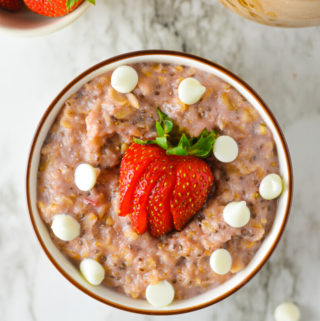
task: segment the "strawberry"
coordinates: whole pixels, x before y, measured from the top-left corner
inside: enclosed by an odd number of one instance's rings
[[[21,0],[0,0],[0,7],[6,9],[10,11],[16,11],[20,9],[21,9],[22,5],[23,5],[23,1]]]
[[[213,176],[209,167],[204,161],[196,157],[207,157],[211,152],[215,137],[214,132],[203,131],[198,138],[190,138],[186,134],[182,134],[176,146],[171,142],[169,135],[172,129],[174,133],[174,139],[177,143],[177,130],[170,118],[158,110],[160,121],[155,123],[158,136],[155,140],[147,140],[133,139],[136,141],[127,150],[122,160],[120,170],[120,206],[119,215],[124,216],[130,214],[130,219],[133,227],[138,233],[143,234],[149,226],[150,233],[157,238],[174,229],[181,230],[184,226],[202,207],[206,200],[210,189],[213,183]]]
[[[173,228],[173,222],[172,215],[170,209],[170,198],[176,181],[175,170],[169,170],[169,172],[165,173],[158,181],[152,190],[149,197],[148,208],[148,223],[150,232],[153,236],[158,237],[172,230]]]
[[[123,158],[121,163],[120,174],[120,216],[125,216],[129,213],[130,209],[132,196],[136,186],[138,180],[151,161],[166,155],[165,154],[165,151],[157,146],[145,146],[137,144],[132,144],[127,150]]]
[[[176,183],[170,201],[171,212],[173,217],[173,223],[176,230],[181,230],[186,223],[201,209],[206,199],[213,182],[213,176],[209,167],[204,161],[193,156],[187,156],[185,157],[179,157],[180,159],[176,168]]]
[[[149,194],[157,182],[160,176],[169,170],[170,165],[169,158],[165,154],[161,157],[151,162],[139,179],[136,185],[132,200],[132,208],[130,216],[133,227],[141,234],[145,232],[147,228],[147,206],[149,198]]]
[[[24,0],[25,3],[28,8],[32,11],[41,15],[52,17],[57,17],[65,15],[71,12],[79,6],[83,1],[84,0]],[[90,2],[94,4],[94,0],[87,0]]]
[[[90,205],[94,207],[95,207],[99,204],[96,203],[98,202],[94,200],[89,198],[85,198],[84,201],[84,202],[86,205]]]

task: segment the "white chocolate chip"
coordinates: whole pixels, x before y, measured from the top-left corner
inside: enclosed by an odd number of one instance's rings
[[[91,190],[94,186],[96,182],[98,170],[88,164],[82,163],[76,167],[74,174],[74,181],[79,190],[83,191],[87,191]]]
[[[236,142],[232,137],[223,135],[218,137],[215,142],[213,150],[214,156],[220,161],[224,163],[228,163],[233,161],[237,158],[238,154],[238,146]]]
[[[135,69],[129,66],[124,65],[116,68],[113,72],[111,78],[111,86],[117,91],[121,93],[130,93],[136,86],[138,82],[138,75]]]
[[[92,259],[88,258],[81,260],[80,266],[80,270],[85,279],[91,284],[94,285],[99,285],[103,280],[105,276],[105,271],[102,265],[98,262]]]
[[[261,197],[267,200],[271,200],[276,198],[281,194],[283,187],[283,185],[282,180],[280,176],[276,174],[270,174],[266,176],[265,176],[261,182],[260,184],[259,191]]]
[[[162,281],[154,285],[149,284],[146,290],[146,298],[148,302],[152,305],[156,307],[163,307],[168,305],[173,301],[175,293],[173,286],[168,282],[166,281]]]
[[[299,321],[300,317],[300,311],[298,307],[293,303],[287,302],[285,302],[281,304],[275,309],[274,317],[276,321]]]
[[[189,105],[194,104],[199,101],[204,93],[205,93],[206,89],[197,79],[193,78],[190,77],[185,79],[180,82],[178,89],[178,95],[180,100],[184,103]]]
[[[224,221],[232,227],[237,228],[243,227],[244,226],[249,222],[250,218],[250,210],[247,206],[245,201],[241,201],[239,202],[231,202],[226,205],[223,211],[223,215]]]
[[[230,254],[227,250],[223,249],[217,249],[211,254],[210,259],[210,265],[213,271],[218,274],[222,275],[227,273],[230,271],[232,263],[232,258]]]
[[[53,221],[51,227],[52,230],[55,235],[55,236],[64,241],[70,241],[74,239],[79,236],[80,232],[80,224],[72,216],[65,214],[58,214],[53,217]]]

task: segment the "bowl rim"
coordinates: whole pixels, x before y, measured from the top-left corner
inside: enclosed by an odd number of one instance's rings
[[[63,88],[45,111],[38,125],[32,140],[27,163],[26,176],[26,198],[29,215],[34,231],[41,246],[48,258],[55,267],[70,283],[83,292],[93,298],[107,305],[126,311],[136,313],[151,315],[172,315],[190,312],[204,308],[216,303],[224,299],[232,294],[242,287],[250,280],[251,280],[267,261],[277,246],[282,235],[288,219],[291,207],[293,190],[293,180],[292,165],[287,143],[278,123],[274,116],[262,99],[247,83],[225,68],[207,59],[191,54],[177,51],[165,50],[140,50],[126,53],[109,58],[89,68],[76,77]],[[194,306],[172,310],[145,310],[142,308],[133,308],[128,306],[113,302],[101,297],[85,288],[65,272],[48,251],[41,237],[33,215],[29,186],[30,180],[30,170],[36,143],[43,125],[47,118],[58,102],[68,90],[86,76],[96,70],[109,64],[114,63],[129,58],[148,56],[154,55],[163,55],[175,57],[185,58],[196,61],[214,68],[224,73],[235,81],[239,83],[257,100],[270,119],[280,139],[281,146],[284,152],[288,170],[288,197],[285,209],[284,217],[280,228],[277,233],[275,240],[255,269],[240,282],[231,289],[216,298]]]
[[[48,17],[42,16],[45,18],[52,19],[56,19],[48,25],[41,26],[33,28],[26,28],[28,29],[10,27],[0,26],[0,34],[17,37],[35,37],[42,36],[56,32],[66,27],[72,23],[87,11],[90,6],[90,1],[84,0],[77,8],[68,14],[58,17]]]

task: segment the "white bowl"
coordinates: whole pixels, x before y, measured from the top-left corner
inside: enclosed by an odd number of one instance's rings
[[[89,8],[90,4],[89,2],[85,0],[82,4],[78,6],[75,10],[65,16],[53,18],[54,17],[46,17],[35,13],[30,10],[25,6],[19,11],[15,12],[11,12],[4,10],[0,10],[0,33],[14,36],[23,37],[28,37],[41,36],[47,34],[52,33],[61,29],[65,27],[81,16]]]
[[[283,231],[289,214],[292,195],[292,172],[290,158],[286,143],[282,133],[274,117],[258,95],[245,83],[227,70],[207,60],[184,53],[156,50],[158,51],[146,51],[134,52],[118,56],[97,64],[80,75],[64,88],[60,94],[56,97],[43,116],[37,129],[31,147],[28,164],[26,186],[28,207],[33,226],[39,240],[44,250],[51,261],[56,267],[71,283],[90,296],[104,303],[129,311],[148,314],[173,314],[187,312],[201,308],[217,302],[228,296],[237,290],[253,277],[271,255]],[[89,285],[81,276],[78,269],[72,265],[68,259],[56,248],[49,235],[47,228],[41,219],[36,205],[37,185],[37,173],[41,146],[49,130],[66,99],[91,79],[120,65],[148,61],[153,61],[191,66],[211,73],[219,77],[237,89],[252,105],[259,113],[273,133],[279,157],[280,171],[285,183],[285,188],[280,198],[274,223],[270,232],[263,242],[260,248],[247,267],[225,283],[204,293],[190,299],[177,301],[164,308],[155,308],[143,300],[132,299],[103,286],[94,287]]]

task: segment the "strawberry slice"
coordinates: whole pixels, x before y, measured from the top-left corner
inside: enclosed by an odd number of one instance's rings
[[[158,238],[174,229],[181,230],[190,219],[203,207],[213,182],[213,176],[209,167],[205,162],[197,157],[205,158],[211,154],[216,137],[214,131],[203,130],[198,137],[193,137],[181,132],[174,122],[158,108],[159,119],[155,125],[158,137],[153,140],[142,140],[134,137],[135,143],[130,146],[122,159],[120,171],[120,206],[119,215],[124,216],[130,213],[130,218],[132,226],[138,233],[142,234],[149,228],[150,234]]]
[[[138,180],[149,164],[152,161],[165,155],[165,151],[157,146],[142,145],[134,143],[128,148],[123,158],[121,163],[120,176],[120,209],[119,216],[126,216],[130,212],[131,208],[131,204],[132,196],[136,186]]]
[[[181,230],[186,223],[201,209],[206,199],[213,182],[213,176],[209,167],[205,162],[198,158],[191,156],[182,157],[176,156],[179,157],[179,161],[176,167],[176,182],[170,202],[171,212],[173,216],[173,223],[176,230]]]
[[[133,208],[130,217],[133,228],[139,233],[142,234],[146,231],[147,227],[147,206],[150,192],[156,184],[158,179],[167,171],[173,167],[169,162],[169,157],[164,156],[160,159],[157,159],[151,162],[137,182],[135,190],[133,196]]]
[[[148,205],[147,209],[148,213],[148,218],[149,230],[151,234],[156,237],[159,237],[173,229],[173,222],[172,215],[170,209],[170,198],[173,191],[175,185],[176,179],[174,168],[172,168],[161,176],[152,190],[149,197]]]

